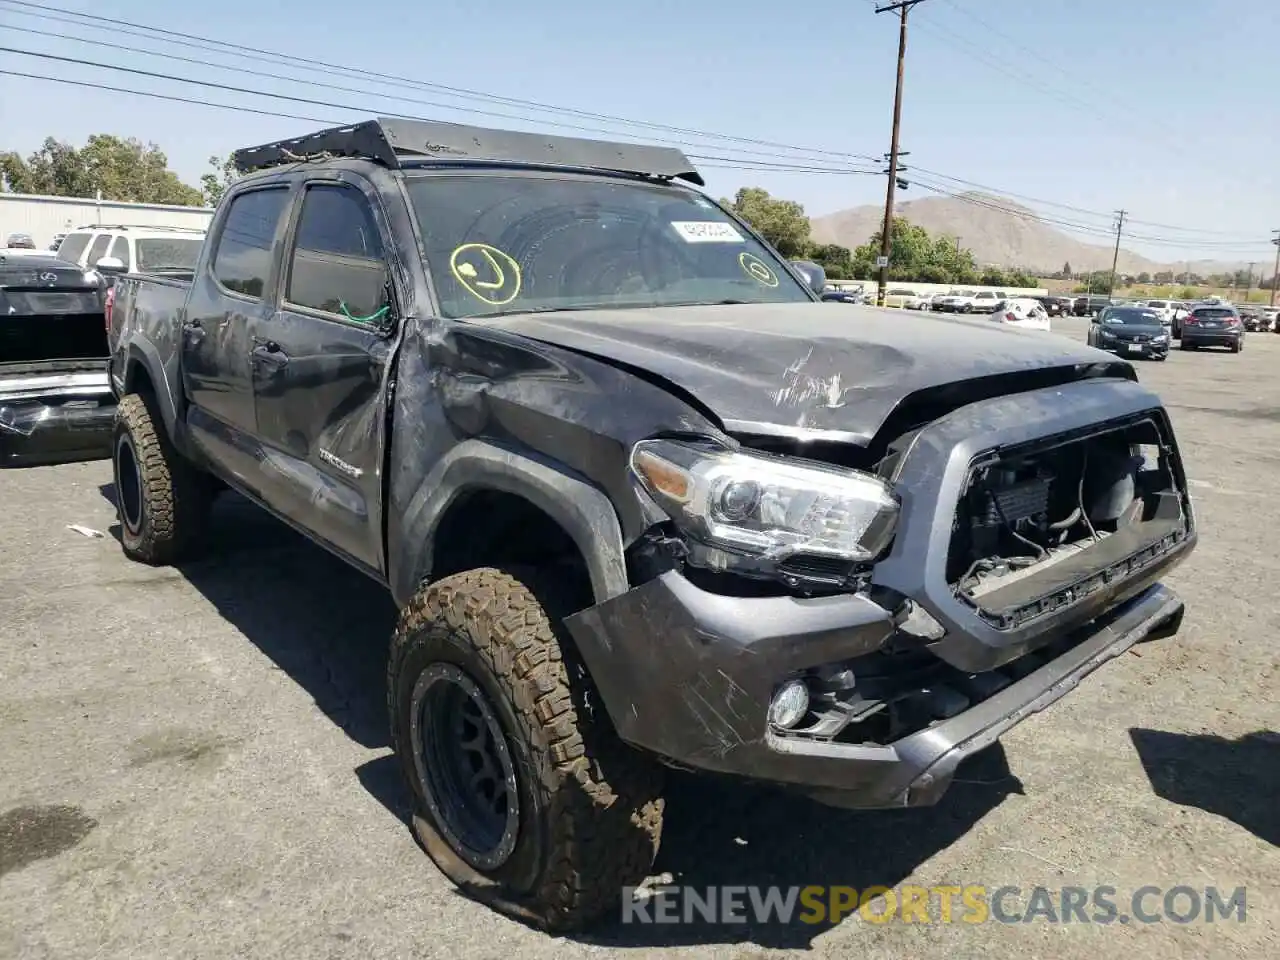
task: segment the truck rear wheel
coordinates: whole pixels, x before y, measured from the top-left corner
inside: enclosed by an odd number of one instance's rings
[[[130,559],[152,565],[170,564],[192,556],[203,543],[212,496],[212,485],[175,450],[163,428],[158,428],[148,403],[140,394],[130,394],[119,400],[113,436],[113,468],[116,499],[123,551]]]
[[[588,678],[558,638],[550,616],[528,583],[496,568],[480,568],[450,576],[422,589],[402,612],[388,663],[388,699],[393,745],[413,796],[413,833],[439,868],[464,892],[500,911],[557,932],[584,927],[618,902],[623,887],[638,885],[646,876],[659,846],[663,811],[661,767],[618,740],[597,702],[587,705]]]

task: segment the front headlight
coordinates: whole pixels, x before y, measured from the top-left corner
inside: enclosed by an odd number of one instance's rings
[[[1162,334],[1158,334],[1153,337],[1153,342],[1158,343],[1163,343],[1169,341],[1169,336],[1163,333]]]
[[[866,473],[750,452],[735,451],[668,440],[647,440],[636,444],[631,455],[631,469],[644,488],[684,533],[706,545],[730,553],[776,562],[801,554],[855,562],[878,559],[893,539],[900,503],[884,480]]]

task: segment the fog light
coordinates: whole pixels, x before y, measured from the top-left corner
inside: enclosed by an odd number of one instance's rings
[[[790,729],[800,722],[808,712],[809,704],[809,694],[806,684],[800,680],[793,679],[784,683],[773,697],[769,706],[768,717],[770,724],[782,729]]]

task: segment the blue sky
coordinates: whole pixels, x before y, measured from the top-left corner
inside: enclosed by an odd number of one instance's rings
[[[688,152],[746,162],[846,169],[868,164],[840,154],[879,156],[888,149],[898,25],[892,15],[875,15],[870,0],[814,0],[795,7],[750,0],[601,5],[597,0],[473,0],[465,5],[423,2],[381,6],[396,12],[365,16],[358,5],[332,0],[224,0],[212,5],[153,0],[39,0],[41,4],[402,78],[707,132],[806,148],[809,153],[533,110],[365,78],[318,73],[283,61],[272,64],[145,39],[105,24],[57,22],[0,0],[0,46],[78,58],[356,107],[351,111],[217,90],[0,52],[0,69],[115,85],[342,123],[381,111],[489,125],[574,132],[562,124],[592,125],[611,134],[680,140]],[[1191,257],[1269,261],[1269,232],[1280,224],[1280,3],[1276,0],[926,0],[911,13],[902,146],[940,189],[967,189],[939,173],[1059,205],[1021,200],[1043,215],[1104,231],[1115,208],[1125,207],[1136,221],[1126,246],[1165,262]],[[316,129],[316,122],[172,103],[0,75],[0,148],[30,152],[48,135],[80,143],[92,132],[105,132],[158,142],[181,177],[195,183],[209,155]],[[883,199],[883,177],[840,173],[706,168],[710,191],[720,196],[750,184],[801,202],[812,216]],[[26,32],[31,29],[119,44],[126,51]],[[463,112],[463,107],[507,113],[522,120]],[[265,79],[250,70],[298,77],[295,82]],[[316,84],[357,88],[368,93],[339,92]],[[916,185],[902,199],[931,195]],[[1080,239],[1107,242],[1084,229]]]

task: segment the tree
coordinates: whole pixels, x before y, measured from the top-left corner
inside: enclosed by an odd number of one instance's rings
[[[221,160],[216,156],[210,156],[208,162],[211,170],[201,175],[201,193],[203,197],[204,204],[211,207],[216,206],[221,199],[226,190],[239,176],[231,157]]]
[[[1098,272],[1091,275],[1088,285],[1087,293],[1096,294],[1108,294],[1114,285],[1111,272]]]
[[[0,173],[6,189],[14,192],[90,198],[101,192],[102,199],[130,202],[155,203],[195,206],[202,203],[201,192],[183,183],[167,166],[167,157],[156,144],[104,134],[93,134],[82,149],[48,137],[40,148],[25,159],[15,152],[0,153]]]
[[[1164,271],[1154,274],[1154,281],[1158,284],[1167,285],[1173,283],[1175,279],[1174,275],[1172,271]]]
[[[1059,275],[1061,279],[1068,280],[1073,279],[1073,272],[1069,261],[1064,263],[1062,270]]]
[[[848,248],[835,244],[813,246],[808,250],[807,257],[823,267],[828,277],[835,279],[854,279],[854,266],[853,253]]]
[[[982,272],[979,283],[984,286],[1012,286],[1007,276],[1000,268],[993,266],[989,266]]]
[[[1150,284],[1152,281],[1152,276],[1150,273],[1143,271],[1138,274],[1136,279],[1138,284]]]
[[[772,198],[762,187],[740,188],[732,202],[725,200],[721,202],[750,225],[775,247],[782,256],[791,259],[806,256],[810,241],[810,223],[800,203]]]
[[[931,237],[925,229],[900,218],[894,218],[891,232],[889,278],[895,280],[935,282],[969,282],[975,271],[971,252],[963,249],[957,250],[955,239],[948,237]],[[855,276],[861,278],[875,276],[874,264],[881,251],[881,232],[877,231],[867,242],[853,252]],[[925,277],[941,279],[934,281],[925,281]]]

